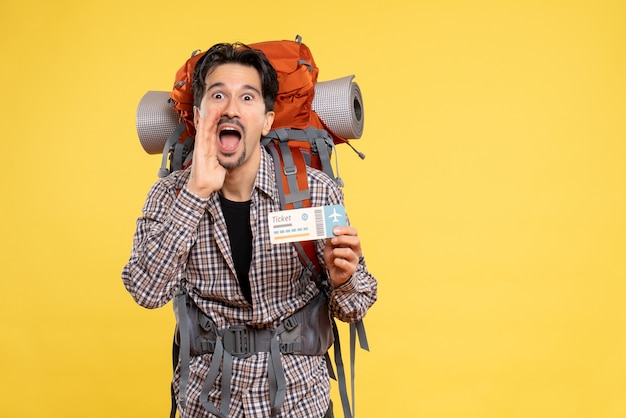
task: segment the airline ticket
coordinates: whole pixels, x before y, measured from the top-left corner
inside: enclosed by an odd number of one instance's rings
[[[329,238],[334,236],[332,231],[335,226],[343,226],[347,225],[345,209],[343,205],[329,205],[326,206],[296,209],[273,212],[269,214],[269,226],[271,243],[276,244],[288,242],[312,240]]]

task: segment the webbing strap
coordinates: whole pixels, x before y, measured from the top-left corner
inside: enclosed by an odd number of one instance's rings
[[[168,138],[164,146],[161,166],[158,172],[158,177],[161,178],[166,177],[170,173],[167,167],[167,162],[170,151],[173,146],[178,142],[180,137],[182,133],[185,129],[185,125],[181,122],[172,133]]]
[[[330,158],[334,143],[327,131],[323,129],[317,129],[311,126],[303,130],[299,129],[281,128],[270,131],[267,135],[262,138],[261,142],[268,150],[272,156],[276,165],[282,165],[282,170],[276,170],[277,182],[279,186],[279,193],[281,200],[281,204],[289,205],[286,209],[293,208],[309,207],[306,201],[311,199],[306,176],[298,175],[298,171],[306,171],[307,161],[301,150],[296,146],[290,147],[290,141],[310,143],[312,153],[319,157],[321,165],[321,170],[335,180]],[[282,182],[277,180],[282,178]]]
[[[301,202],[310,198],[310,194],[308,190],[303,190],[305,191],[298,191],[294,193],[292,192],[285,196],[285,200],[286,204],[292,204],[294,208],[299,208],[303,207],[303,206]]]
[[[310,199],[308,184],[299,185],[297,173],[299,167],[306,170],[305,166],[306,162],[302,153],[299,149],[289,147],[288,140],[305,141],[310,142],[312,152],[318,155],[324,172],[341,185],[341,179],[334,177],[330,156],[335,143],[325,130],[318,130],[311,127],[303,130],[284,128],[272,131],[262,139],[262,144],[266,146],[274,160],[277,184],[282,209],[306,207],[311,205],[304,199]],[[337,327],[333,318],[334,348],[334,354],[337,370],[336,377],[328,353],[325,354],[330,378],[337,378],[344,416],[344,418],[353,418],[355,413],[355,373],[356,337],[358,336],[361,348],[369,350],[364,327],[362,320],[350,325],[350,360],[351,400],[348,396],[346,376]],[[294,246],[304,267],[308,270],[318,285],[322,282],[319,266],[313,241],[306,241],[302,243],[296,242]],[[284,396],[279,393],[278,387],[277,376],[273,376],[272,367],[274,359],[271,355],[270,366],[270,398],[272,402],[272,413],[274,417],[276,402]],[[308,180],[306,175],[301,175],[300,179]],[[307,196],[299,195],[303,191],[307,192]]]
[[[358,337],[360,348],[364,350],[369,351],[369,346],[364,325],[363,320],[360,320],[357,322],[350,325],[355,329],[358,336]]]
[[[174,146],[173,156],[172,157],[171,170],[174,171],[180,170],[184,168],[184,162],[183,158],[187,157],[187,154],[192,147],[194,140],[188,136],[183,143],[177,142]]]
[[[200,399],[203,406],[207,411],[221,418],[228,418],[231,397],[230,386],[232,377],[233,357],[229,350],[224,347],[223,335],[219,335],[216,339],[209,370],[201,391]],[[345,418],[355,418],[355,372],[356,342],[357,336],[361,348],[369,352],[369,345],[366,336],[363,322],[359,321],[350,325],[350,367],[351,403],[348,397],[346,376],[337,326],[333,318],[334,350],[334,355],[337,372],[336,377],[327,352],[326,357],[330,378],[337,378],[343,411]],[[287,329],[288,325],[292,327],[297,324],[285,321],[274,330],[270,339],[269,354],[268,375],[270,390],[270,403],[273,418],[279,414],[286,395],[286,380],[281,361],[282,348],[278,336]],[[180,336],[180,369],[179,402],[183,411],[186,404],[186,390],[189,378],[190,344],[190,325],[187,318],[187,296],[184,286],[185,280],[181,278],[181,284],[175,296],[174,305]],[[221,389],[222,395],[220,410],[208,399],[208,393],[215,383],[221,366],[222,372]],[[175,418],[176,406],[173,402],[170,418]],[[267,340],[257,348],[267,347]],[[290,352],[286,346],[286,352]],[[227,332],[223,330],[220,334]]]
[[[231,392],[230,388],[230,384],[232,376],[233,362],[233,356],[225,349],[223,355],[222,368],[222,378],[221,385],[222,399],[221,412],[223,418],[228,418],[228,415],[230,407]]]
[[[285,198],[286,205],[292,204],[294,208],[300,208],[304,207],[303,201],[309,199],[310,195],[308,187],[301,187],[299,183],[297,174],[299,170],[303,170],[306,173],[306,163],[303,156],[300,152],[292,152],[292,151],[287,142],[280,141],[279,146],[283,162],[283,170],[287,183]],[[306,174],[304,175],[304,180],[307,181]]]
[[[192,160],[193,156],[193,149],[190,145],[190,151],[188,152],[186,157],[182,164],[182,165],[183,170],[184,168],[188,167]],[[195,144],[195,140],[193,140],[194,142]]]
[[[317,129],[313,127],[309,127],[304,130],[300,129],[282,128],[276,129],[269,132],[261,142],[265,145],[270,139],[277,139],[283,142],[290,140],[307,141],[309,142],[316,137],[330,137],[327,131],[323,129]]]
[[[344,416],[344,418],[352,418],[352,415],[349,401],[347,393],[345,372],[342,355],[339,334],[334,318],[333,319],[333,326],[334,342],[333,347],[335,364],[337,369],[337,377],[338,387],[342,405]]]
[[[177,345],[176,338],[176,333],[174,334],[172,356],[174,371],[179,363],[180,365],[179,396],[179,400],[182,410],[186,405],[186,390],[189,378],[190,344],[190,324],[188,320],[186,285],[186,270],[182,269],[179,286],[173,299],[173,306],[178,329],[179,341]],[[171,400],[172,402],[170,414],[170,418],[175,418],[177,407],[173,381],[171,387]]]
[[[281,352],[291,353],[298,349],[300,342],[296,341],[281,344],[279,336],[284,332],[297,326],[301,321],[300,316],[294,316],[287,319],[272,331],[265,329],[251,329],[237,326],[215,331],[215,344],[210,344],[212,357],[208,372],[201,391],[200,400],[204,408],[209,412],[221,418],[227,418],[230,407],[231,396],[230,385],[232,379],[233,357],[239,357],[244,358],[252,354],[260,352],[269,352],[268,376],[270,387],[270,402],[273,418],[280,413],[286,394],[286,379],[281,360]],[[180,342],[180,387],[179,391],[181,408],[184,409],[189,373],[190,347],[190,323],[188,319],[187,297],[184,277],[174,299],[174,307],[179,328]],[[222,372],[221,389],[222,394],[220,410],[208,398],[209,392],[217,380],[221,365]],[[174,418],[176,410],[174,402],[170,418]],[[213,330],[215,325],[210,321]]]
[[[355,418],[355,370],[356,348],[356,340],[358,335],[360,348],[369,351],[369,345],[367,340],[363,320],[350,324],[350,375],[351,397],[351,405],[349,401],[346,384],[346,378],[338,332],[336,325],[333,318],[333,330],[335,338],[334,347],[334,356],[337,369],[337,380],[344,416],[346,418]]]
[[[303,201],[311,198],[308,189],[308,179],[306,175],[301,177],[307,182],[306,186],[301,185],[298,187],[305,187],[305,191],[301,196],[290,190],[290,197],[288,201],[285,190],[288,186],[286,177],[281,169],[281,159],[277,143],[267,136],[262,139],[262,142],[272,157],[274,162],[276,183],[278,191],[280,206],[282,210],[288,209],[287,204],[293,205],[294,201]],[[303,242],[294,242],[294,246],[298,253],[301,262],[310,273],[318,285],[322,282],[322,278],[319,272],[321,271],[316,255],[314,241],[305,241]],[[299,150],[292,154],[292,150],[288,146],[285,150],[281,147],[280,152],[289,156],[294,154],[302,157],[300,164],[305,163],[304,158]],[[289,129],[283,129],[273,132],[282,138],[289,133]],[[304,165],[301,169],[306,170]],[[280,145],[284,142],[278,142]]]
[[[232,372],[232,356],[224,350],[221,338],[218,337],[216,343],[208,373],[201,391],[200,399],[203,406],[207,411],[221,418],[228,418],[228,413],[230,401],[230,383]],[[214,404],[208,400],[208,393],[216,380],[223,359],[222,382],[222,401],[221,410],[218,410]],[[224,392],[224,386],[228,389]],[[230,363],[228,370],[228,364],[226,363]]]
[[[224,346],[223,336],[218,336],[216,340],[215,348],[213,352],[208,374],[203,385],[200,397],[201,402],[204,408],[209,412],[222,418],[228,418],[231,396],[230,385],[232,377],[233,361],[233,355]],[[281,324],[272,334],[269,350],[269,356],[268,375],[270,390],[270,401],[272,416],[273,418],[279,414],[286,395],[286,379],[282,365],[281,358],[281,352],[278,335],[285,330],[285,325]],[[220,369],[220,364],[222,369],[221,388],[222,397],[220,410],[208,399],[208,393],[215,383]]]
[[[369,351],[369,348],[365,333],[365,329],[362,320],[350,324],[350,354],[351,386],[352,414],[354,418],[356,415],[355,388],[355,370],[356,348],[356,339],[357,333],[361,349]]]
[[[280,159],[276,145],[271,139],[266,145],[265,143],[266,148],[269,152],[274,162],[275,172],[276,184],[278,191],[279,198],[280,204],[281,209],[285,209],[285,193],[284,188],[283,181],[279,180],[282,178],[282,173],[280,169]]]
[[[323,172],[333,179],[334,179],[334,176],[330,159],[330,154],[327,150],[329,143],[328,144],[329,138],[327,135],[323,137],[319,136],[315,136],[314,140],[321,163]],[[329,142],[332,144],[332,141]]]
[[[268,366],[270,389],[270,401],[272,417],[276,417],[280,412],[286,393],[286,379],[282,365],[278,335],[285,330],[285,325],[281,324],[274,332],[270,348],[270,361]]]
[[[185,284],[186,280],[182,278],[179,288],[175,296],[174,302],[175,313],[179,329],[180,341],[180,349],[179,353],[180,359],[180,374],[179,397],[180,407],[184,409],[186,405],[186,390],[189,377],[190,345],[190,332],[187,311]]]
[[[296,241],[293,244],[305,269],[313,279],[313,280],[319,287],[323,280],[323,279],[320,273],[321,269],[318,260],[316,256],[315,241],[304,241],[300,242]]]
[[[173,370],[175,370],[178,365],[179,361],[179,347],[176,341],[176,335],[174,335],[173,340],[172,352]],[[176,414],[177,408],[175,392],[174,387],[174,382],[172,381],[170,386],[171,394],[171,401],[170,418],[176,418]]]
[[[326,361],[327,367],[329,373],[329,377],[334,380],[337,380],[337,377],[334,371],[333,364],[332,366],[332,361],[330,358],[329,352],[327,351],[324,356]]]

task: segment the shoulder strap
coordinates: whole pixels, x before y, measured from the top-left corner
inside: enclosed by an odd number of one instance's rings
[[[304,132],[297,130],[282,129],[276,131],[272,131],[269,136],[263,139],[263,143],[274,160],[276,181],[279,194],[281,209],[288,209],[310,207],[310,193],[308,189],[308,179],[306,173],[306,160],[298,147],[289,145],[288,139],[301,139],[292,137],[293,132]],[[336,324],[333,319],[334,345],[334,358],[337,371],[337,381],[343,410],[344,418],[353,418],[355,414],[355,372],[356,340],[358,336],[360,347],[369,352],[369,346],[367,340],[363,320],[350,324],[350,372],[351,403],[348,396],[346,375],[341,351],[340,340]],[[318,260],[314,241],[293,242],[301,262],[310,273],[313,279],[320,288],[324,279]],[[333,179],[328,149],[328,141],[313,138],[310,143],[313,149],[315,144],[325,172],[327,166]],[[333,369],[327,352],[327,364],[330,376],[335,378]],[[325,154],[327,158],[321,156]]]
[[[281,209],[291,209],[311,206],[307,175],[306,176],[307,163],[302,153],[295,147],[290,147],[286,139],[282,141],[274,141],[269,137],[265,137],[264,142],[266,148],[274,160],[275,174]],[[319,286],[322,282],[321,267],[317,258],[315,245],[315,241],[305,241],[301,242],[294,242],[294,246],[302,263]],[[282,131],[281,135],[286,132]]]
[[[326,130],[310,126],[305,129],[281,128],[272,130],[262,139],[262,143],[266,148],[274,160],[275,174],[281,209],[293,209],[311,206],[308,178],[306,174],[307,166],[317,166],[331,178],[335,179],[331,164],[330,157],[334,144],[332,137]],[[322,281],[322,272],[316,253],[314,240],[293,243],[303,264],[310,272],[319,287]]]

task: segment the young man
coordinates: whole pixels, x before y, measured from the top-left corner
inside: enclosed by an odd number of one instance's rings
[[[271,245],[267,215],[280,209],[272,159],[259,141],[270,130],[274,115],[273,108],[278,86],[276,72],[262,53],[239,44],[216,44],[196,66],[193,85],[196,134],[193,163],[188,169],[175,172],[157,182],[150,190],[135,232],[131,256],[122,273],[123,283],[137,303],[148,308],[161,307],[174,297],[184,275],[187,294],[221,334],[243,326],[251,333],[271,332],[284,325],[285,320],[315,299],[320,290],[305,271],[292,244]],[[264,347],[245,356],[234,356],[226,369],[220,359],[212,364],[216,346],[200,354],[191,356],[184,392],[186,398],[178,406],[183,417],[208,417],[220,409],[230,417],[323,417],[329,406],[329,377],[324,355],[293,354],[283,351],[277,355]],[[357,231],[353,226],[334,228],[335,237],[316,242],[318,258],[327,276],[328,305],[333,316],[346,323],[361,320],[377,297],[377,282],[366,268]],[[343,204],[343,194],[334,181],[318,170],[307,169],[312,206]],[[177,399],[180,392],[181,368],[179,364],[173,383]],[[277,372],[284,375],[284,392],[276,394]],[[224,341],[224,352],[229,351]]]

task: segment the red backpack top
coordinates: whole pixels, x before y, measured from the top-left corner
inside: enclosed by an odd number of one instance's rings
[[[250,44],[249,47],[263,51],[276,70],[279,83],[279,88],[275,104],[275,116],[272,129],[286,128],[305,129],[309,127],[326,130],[333,138],[335,144],[349,141],[333,132],[322,120],[313,108],[313,103],[319,70],[309,48],[298,38],[294,41],[270,41]],[[186,135],[192,138],[196,135],[193,121],[193,108],[194,102],[192,90],[192,83],[195,66],[205,53],[197,49],[176,74],[173,89],[170,93],[171,103],[180,116],[180,121],[185,124]]]
[[[276,179],[283,179],[277,183],[282,209],[290,209],[310,206],[308,183],[306,172],[307,165],[323,171],[335,180],[330,158],[335,144],[348,143],[348,139],[338,135],[325,124],[313,108],[315,91],[319,70],[309,49],[298,36],[295,41],[271,41],[249,44],[250,48],[261,50],[275,68],[278,77],[279,87],[274,107],[275,116],[271,131],[261,141],[274,159],[276,168]],[[170,164],[170,170],[162,168],[160,175],[164,176],[175,170],[185,168],[191,164],[195,129],[193,119],[193,111],[194,101],[192,89],[192,83],[195,66],[205,53],[195,50],[192,55],[177,72],[173,88],[170,94],[170,101],[179,116],[179,129],[172,134],[164,152],[164,164],[168,153]],[[309,254],[306,258],[301,257],[306,266],[310,268],[315,277],[320,270],[313,243],[305,241],[297,245],[299,253]]]

